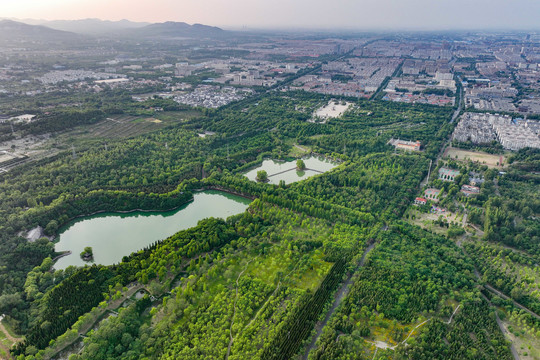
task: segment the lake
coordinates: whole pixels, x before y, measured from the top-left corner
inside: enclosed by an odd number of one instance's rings
[[[70,250],[73,254],[60,258],[54,265],[54,269],[64,269],[70,265],[81,266],[93,263],[83,261],[79,256],[86,246],[93,247],[94,263],[108,265],[120,262],[123,257],[141,249],[155,242],[166,238],[181,230],[196,226],[199,221],[205,218],[212,217],[225,218],[245,211],[251,200],[238,196],[219,191],[208,190],[194,194],[194,201],[184,205],[174,211],[161,212],[103,213],[77,219],[70,223],[60,231],[58,243],[54,246],[57,252]]]
[[[287,162],[272,160],[264,160],[262,164],[259,167],[255,168],[244,174],[250,180],[256,181],[257,171],[264,170],[268,173],[268,179],[270,184],[279,184],[280,180],[284,180],[286,184],[306,179],[312,176],[326,172],[337,166],[337,163],[334,162],[323,157],[317,157],[314,156],[303,159],[307,169],[303,171],[296,171],[296,160]]]

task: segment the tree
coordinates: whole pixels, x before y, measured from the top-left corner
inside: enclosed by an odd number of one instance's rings
[[[58,222],[55,220],[51,220],[47,225],[45,229],[45,233],[48,235],[54,235],[58,229]]]
[[[261,170],[257,172],[256,180],[260,182],[264,182],[268,181],[268,176],[266,171],[265,170]]]
[[[305,170],[306,168],[306,166],[303,160],[302,159],[298,159],[296,163],[296,166],[297,170]]]

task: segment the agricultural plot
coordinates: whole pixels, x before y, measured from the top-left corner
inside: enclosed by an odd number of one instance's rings
[[[445,150],[443,157],[444,158],[452,159],[460,161],[465,161],[469,160],[475,162],[486,165],[491,168],[500,168],[506,164],[506,157],[503,155],[490,154],[482,152],[465,150],[452,147],[450,147]]]

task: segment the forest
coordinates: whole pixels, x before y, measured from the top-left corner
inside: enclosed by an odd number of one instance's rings
[[[540,312],[537,265],[540,202],[537,191],[538,175],[531,174],[539,155],[534,151],[516,152],[504,176],[477,165],[447,164],[464,170],[455,184],[431,181],[446,192],[445,206],[465,207],[482,233],[461,233],[451,238],[408,223],[408,212],[429,169],[453,130],[451,108],[343,98],[355,104],[344,115],[322,124],[308,122],[314,111],[330,101],[329,96],[300,92],[268,92],[216,109],[207,109],[168,128],[123,139],[99,138],[77,142],[77,157],[67,150],[0,175],[0,313],[8,315],[5,321],[26,338],[11,351],[14,359],[51,359],[66,353],[70,359],[359,359],[504,359],[511,358],[510,344],[497,325],[496,314],[511,322],[516,329],[532,334],[540,327],[534,317],[513,304],[513,300],[536,313]],[[171,210],[191,201],[195,192],[203,189],[223,190],[253,199],[246,212],[223,219],[204,219],[194,228],[184,230],[125,257],[120,264],[105,266],[97,264],[55,271],[53,259],[59,255],[48,237],[29,243],[23,236],[39,224],[50,238],[57,237],[65,225],[85,215],[106,211]],[[243,174],[266,159],[299,160],[298,151],[338,160],[335,169],[289,185],[251,181]],[[87,111],[74,114],[69,109],[45,119],[35,131],[49,132],[66,126],[91,127],[102,117],[121,112],[142,112],[153,106],[165,107],[173,104],[153,99],[139,106],[125,99],[121,106],[88,106]],[[458,193],[468,171],[480,171],[486,179],[479,197],[467,198]],[[422,142],[423,152],[402,152],[387,143],[392,138]],[[487,285],[508,296],[508,300],[489,291]],[[208,130],[213,136],[198,136]]]

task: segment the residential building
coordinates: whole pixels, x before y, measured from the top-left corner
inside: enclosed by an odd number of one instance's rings
[[[439,173],[439,179],[443,180],[444,181],[454,181],[456,176],[460,174],[460,172],[458,170],[452,169],[445,167],[441,167],[439,170],[438,175]]]

